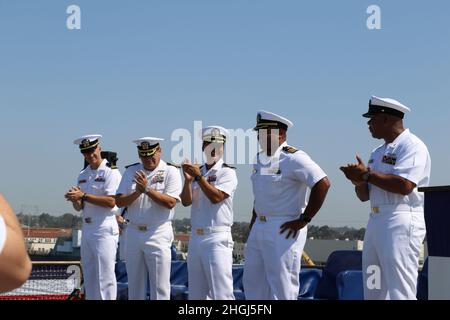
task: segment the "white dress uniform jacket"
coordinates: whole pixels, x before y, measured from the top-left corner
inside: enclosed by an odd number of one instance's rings
[[[119,232],[115,215],[117,208],[108,208],[95,205],[85,201],[82,215],[83,215],[82,237],[81,244],[81,258],[86,295],[86,299],[95,300],[116,300],[117,288],[115,273],[115,262]],[[114,196],[121,180],[121,175],[119,170],[108,167],[107,160],[103,160],[101,164],[97,170],[92,170],[88,165],[79,175],[77,184],[83,192],[98,196]]]
[[[207,170],[205,165],[201,167],[201,173],[207,181],[220,191],[226,193],[229,197],[217,204],[213,204],[203,192],[197,182],[193,182],[192,191],[191,226],[192,233],[189,245],[188,261],[189,279],[189,300],[203,300],[207,299],[222,300],[234,299],[232,269],[233,259],[232,255],[233,249],[233,242],[231,234],[231,227],[233,223],[233,198],[238,182],[235,170],[225,164],[221,158],[211,169]]]
[[[416,299],[416,290],[420,249],[426,233],[425,228],[423,208],[424,204],[424,195],[415,188],[411,194],[405,196],[388,192],[369,183],[369,189],[371,212],[364,239],[363,261],[364,289],[365,299]],[[418,187],[425,187],[429,185],[431,166],[431,160],[427,148],[424,143],[407,129],[390,144],[383,144],[372,152],[368,165],[371,171],[400,176],[414,183]],[[377,275],[374,270],[380,270]]]
[[[245,250],[244,285],[246,299],[255,300],[296,300],[299,292],[299,276],[301,264],[301,256],[306,241],[307,227],[300,230],[295,239],[291,237],[286,239],[286,233],[280,235],[280,226],[286,222],[297,219],[307,206],[307,191],[326,176],[322,169],[304,152],[288,146],[284,142],[271,158],[260,152],[252,174],[253,191],[255,200],[254,207],[257,217],[249,236]]]
[[[127,217],[130,221],[127,227],[126,238],[126,259],[128,279],[128,295],[130,300],[144,300],[147,296],[147,275],[149,279],[150,300],[170,300],[170,285],[171,253],[170,248],[174,238],[171,221],[174,216],[174,209],[168,209],[156,203],[147,195],[141,193],[141,196],[128,206]],[[136,189],[136,184],[133,180],[136,172],[141,170],[146,173],[149,187],[174,198],[180,201],[179,195],[182,189],[182,184],[180,172],[175,166],[169,165],[161,159],[159,165],[152,171],[146,171],[141,163],[128,167],[116,194],[129,195]]]

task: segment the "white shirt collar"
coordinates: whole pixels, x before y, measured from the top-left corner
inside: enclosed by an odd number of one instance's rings
[[[166,164],[161,158],[160,161],[155,169],[151,170],[152,171],[145,169],[145,168],[143,164],[142,163],[141,161],[141,165],[144,171],[149,172],[151,173],[149,174],[151,174],[158,171],[159,170],[161,170],[165,169],[166,165]]]
[[[272,163],[276,162],[273,160],[278,160],[280,156],[282,149],[287,146],[287,142],[285,141],[280,145],[272,156],[268,156],[265,152],[261,152],[259,155],[259,159],[261,163]]]
[[[106,158],[105,160],[104,158],[97,169],[92,169],[90,165],[88,165],[89,170],[93,171],[102,170],[100,169],[105,169],[107,162]]]
[[[409,129],[405,129],[400,135],[398,135],[394,141],[386,145],[390,147],[394,147],[398,144],[406,137],[410,134],[410,133]]]
[[[221,158],[214,164],[215,165],[208,170],[207,170],[206,164],[204,164],[204,168],[205,174],[207,174],[211,171],[213,170],[217,170],[221,167],[222,167],[224,163],[223,158]]]

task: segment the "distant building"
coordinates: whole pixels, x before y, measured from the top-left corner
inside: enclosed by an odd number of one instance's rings
[[[177,256],[179,260],[185,260],[187,256],[189,242],[190,238],[190,234],[184,233],[178,233],[174,235],[174,239],[173,243],[177,251]],[[242,263],[244,259],[244,251],[245,243],[239,243],[235,242],[233,250],[233,263]]]
[[[71,235],[71,229],[55,228],[22,228],[28,252],[31,255],[49,255],[51,251],[55,248],[58,238],[62,237],[66,237]]]

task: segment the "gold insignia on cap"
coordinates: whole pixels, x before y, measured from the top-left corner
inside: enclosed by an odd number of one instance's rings
[[[142,150],[146,150],[150,149],[150,146],[149,142],[145,141],[141,143],[141,146]]]
[[[214,128],[213,130],[212,128],[211,135],[214,137],[220,136],[220,130],[216,128]]]
[[[83,141],[82,139],[81,146],[84,148],[86,148],[90,146],[90,143],[88,139],[84,139]]]

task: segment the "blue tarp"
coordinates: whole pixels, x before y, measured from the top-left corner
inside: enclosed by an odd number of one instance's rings
[[[363,286],[361,261],[362,255],[361,251],[335,251],[329,257],[326,266],[322,269],[318,268],[302,267],[300,274],[300,288],[298,298],[300,300],[314,299],[347,300],[359,300],[363,299]],[[178,300],[186,300],[188,297],[188,270],[186,261],[172,261],[171,270],[171,299]],[[118,284],[118,294],[117,299],[125,301],[128,297],[128,287],[125,263],[122,261],[116,262],[116,276]],[[232,270],[234,293],[236,300],[245,300],[245,293],[242,281],[243,273],[243,265],[234,265]],[[419,274],[417,299],[427,300],[427,260],[423,269]]]
[[[184,261],[172,261],[171,268],[171,299],[178,300],[186,300],[188,297],[188,272],[187,263]],[[299,294],[299,299],[313,299],[315,291],[321,277],[322,272],[320,269],[312,268],[302,268],[300,275],[301,288]],[[128,296],[128,289],[126,269],[125,263],[122,261],[118,261],[115,269],[118,285],[118,290],[117,299],[122,300],[126,300]],[[245,300],[245,295],[242,281],[243,273],[243,265],[234,265],[232,270],[234,293],[236,300]]]

